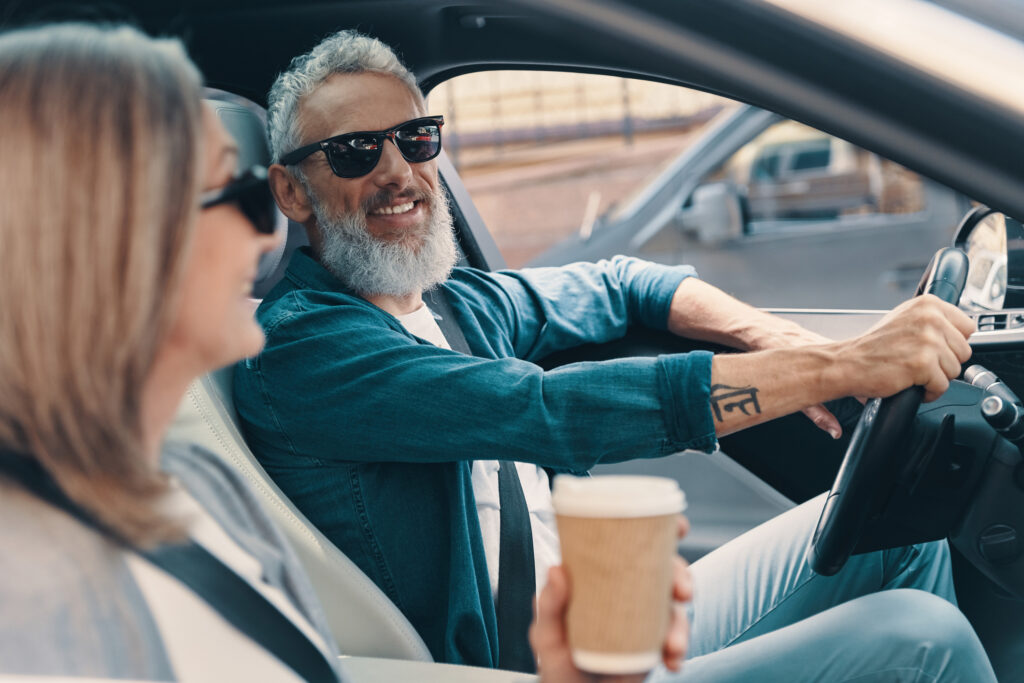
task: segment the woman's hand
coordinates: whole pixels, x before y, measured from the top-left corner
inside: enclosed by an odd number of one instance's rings
[[[570,578],[563,567],[555,566],[549,570],[547,583],[540,594],[534,621],[529,634],[531,646],[537,659],[542,683],[631,683],[643,681],[648,672],[629,675],[607,675],[586,673],[576,668],[572,660],[567,633],[567,612],[571,591]],[[678,671],[681,667],[688,647],[689,624],[683,603],[690,601],[693,595],[693,583],[688,563],[681,557],[675,556],[672,614],[662,653],[664,665],[671,671]],[[679,539],[689,531],[689,524],[685,517],[679,516]]]

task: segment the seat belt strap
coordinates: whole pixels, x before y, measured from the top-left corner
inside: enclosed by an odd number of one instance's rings
[[[533,674],[537,668],[528,641],[536,583],[533,540],[531,522],[521,482],[514,463],[509,461],[500,461],[498,474],[500,517],[498,591],[495,607],[498,632],[499,668]],[[466,355],[472,355],[468,344],[443,287],[438,286],[423,294],[424,301],[434,314],[440,328],[452,349]]]
[[[200,545],[190,541],[180,545],[166,545],[150,551],[134,550],[138,554],[169,574],[193,591],[229,623],[294,671],[302,679],[316,683],[338,683],[337,675],[327,658],[291,620],[286,617],[258,591]],[[34,459],[0,450],[0,473],[20,483],[24,488],[44,501],[66,512],[81,522],[122,546],[129,547],[120,537],[67,497],[42,467]]]
[[[534,552],[531,522],[522,487],[514,461],[499,461],[499,488],[500,520],[498,587],[496,606],[499,641],[499,668],[527,673],[535,673],[536,665],[528,640],[528,633],[532,617],[534,595],[536,590]]]
[[[286,617],[257,590],[197,543],[190,542],[179,546],[166,546],[139,553],[155,565],[173,576],[200,596],[228,622],[290,668],[304,680],[313,682],[336,683],[338,678],[326,657],[292,621]]]
[[[423,293],[423,299],[434,316],[445,338],[453,350],[466,355],[472,355],[469,345],[455,317],[454,311],[442,287],[438,286]]]

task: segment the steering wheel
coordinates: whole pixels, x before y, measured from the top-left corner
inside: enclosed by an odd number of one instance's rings
[[[842,568],[859,541],[869,515],[877,502],[876,495],[888,491],[901,464],[900,454],[895,452],[903,436],[911,426],[924,395],[923,387],[913,386],[885,399],[872,399],[865,406],[822,512],[808,551],[808,560],[815,573],[831,577]],[[933,257],[923,291],[937,296],[947,302],[957,305],[966,280],[969,260],[963,251],[953,248],[939,250]]]

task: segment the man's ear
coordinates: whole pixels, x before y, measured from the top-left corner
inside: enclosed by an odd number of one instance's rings
[[[305,190],[295,177],[282,164],[272,164],[268,169],[268,180],[271,191],[280,210],[292,221],[305,225],[313,213],[310,199]]]

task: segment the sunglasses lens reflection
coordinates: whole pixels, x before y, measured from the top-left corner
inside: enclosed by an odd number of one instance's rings
[[[440,150],[441,145],[440,134],[440,127],[435,124],[414,124],[396,131],[395,140],[397,146],[407,160],[411,162],[422,162],[436,157]]]
[[[328,143],[325,150],[332,169],[337,176],[348,178],[358,177],[368,173],[375,167],[379,159],[381,151],[380,143],[371,146],[361,145],[355,146],[351,144],[356,140],[340,139]],[[362,136],[359,140],[365,140]]]
[[[385,141],[385,134],[377,134],[371,135],[361,134],[350,136],[341,136],[327,143],[325,150],[331,167],[336,176],[347,178],[356,178],[367,174],[373,170],[379,161]],[[396,130],[393,139],[402,156],[411,163],[421,163],[434,158],[440,153],[441,147],[440,126],[434,123],[422,123],[411,123]]]

